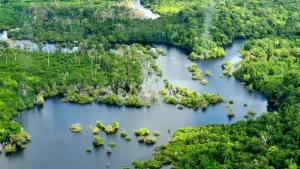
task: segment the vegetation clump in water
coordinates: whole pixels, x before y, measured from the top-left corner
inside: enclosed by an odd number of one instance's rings
[[[93,135],[94,134],[98,134],[100,131],[101,130],[97,127],[94,127],[92,130]]]
[[[160,131],[157,130],[152,133],[156,136],[160,136]]]
[[[152,144],[156,143],[156,138],[151,136],[148,136],[144,138],[144,142],[147,144]]]
[[[94,136],[93,143],[95,146],[100,146],[104,145],[104,139],[99,136]]]
[[[206,70],[205,73],[205,75],[210,77],[213,76],[212,72],[208,70]]]
[[[203,79],[199,82],[203,85],[207,85],[208,83],[209,82],[205,79]]]
[[[115,142],[111,142],[107,145],[112,148],[116,146],[117,144]]]
[[[221,66],[222,66],[223,70],[223,74],[225,75],[232,76],[232,70],[231,72],[232,67],[230,62],[228,61],[224,62],[223,62]]]
[[[121,138],[122,137],[126,137],[127,136],[127,132],[123,129],[120,133]]]
[[[135,130],[133,131],[136,136],[146,136],[150,134],[150,130],[146,128],[141,128],[137,130]]]
[[[201,107],[206,109],[209,104],[214,104],[218,103],[223,102],[223,98],[218,94],[211,94],[204,92],[201,96],[198,92],[194,91],[190,91],[190,90],[186,88],[174,87],[167,81],[163,81],[165,82],[165,87],[168,87],[164,90],[168,90],[170,91],[170,95],[168,95],[164,96],[164,100],[166,103],[173,104],[180,104],[189,108],[193,108],[196,109]]]
[[[71,130],[71,131],[76,133],[81,132],[82,128],[81,129],[81,124],[77,123],[73,124],[68,128]]]
[[[8,154],[13,153],[17,151],[16,146],[17,145],[8,144],[6,146],[5,144],[4,151]]]
[[[132,138],[130,136],[126,136],[125,139],[126,141],[130,141]]]

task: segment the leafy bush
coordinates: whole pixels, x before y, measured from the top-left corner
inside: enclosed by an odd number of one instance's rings
[[[104,129],[105,127],[105,126],[102,122],[98,121],[96,121],[96,127],[98,127],[100,129]]]
[[[111,142],[107,145],[109,145],[109,147],[113,148],[114,146],[115,148],[116,144],[115,142]]]
[[[17,148],[16,150],[16,145],[8,144],[6,145],[5,145],[4,149],[6,153],[9,153],[7,154],[12,153],[16,152]]]
[[[124,130],[123,129],[120,133],[121,138],[122,137],[126,137],[127,136],[127,132]]]
[[[156,136],[159,136],[160,135],[160,131],[157,130],[152,133]]]
[[[148,144],[152,144],[156,143],[156,138],[151,136],[148,136],[144,138],[145,143]]]
[[[94,136],[93,143],[95,146],[100,146],[104,145],[104,139],[99,136]]]
[[[92,130],[93,135],[94,134],[98,134],[100,131],[101,130],[97,127],[94,127]]]
[[[82,129],[80,124],[78,123],[74,123],[76,124],[72,124],[69,128],[71,131],[77,133],[81,131],[81,129]]]
[[[150,134],[150,130],[146,128],[141,128],[137,130],[135,130],[133,131],[136,136],[145,136]]]

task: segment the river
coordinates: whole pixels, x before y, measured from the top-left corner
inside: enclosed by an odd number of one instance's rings
[[[151,158],[154,152],[154,147],[166,143],[170,140],[175,130],[182,127],[203,125],[208,124],[226,124],[235,122],[239,120],[243,120],[246,113],[250,108],[254,108],[258,113],[267,112],[267,100],[263,95],[258,92],[251,92],[234,77],[218,77],[222,73],[221,62],[228,61],[235,63],[240,60],[238,50],[245,42],[245,40],[237,40],[231,45],[225,48],[226,56],[223,58],[215,60],[204,60],[196,61],[199,68],[204,72],[209,69],[215,76],[209,77],[204,77],[208,80],[209,84],[204,86],[197,81],[190,80],[192,75],[186,68],[193,62],[187,58],[185,51],[177,47],[161,44],[152,44],[156,47],[162,48],[166,52],[166,56],[161,56],[156,60],[159,67],[163,72],[163,78],[167,78],[172,84],[201,92],[220,93],[224,99],[231,99],[235,101],[231,106],[236,115],[233,119],[228,119],[227,114],[227,110],[224,103],[209,106],[205,111],[201,109],[196,110],[184,108],[183,110],[178,110],[176,106],[163,103],[156,103],[150,108],[132,108],[106,105],[94,103],[83,105],[61,102],[59,97],[50,98],[46,100],[44,105],[40,107],[36,106],[30,109],[24,110],[17,119],[22,125],[26,131],[30,133],[32,137],[31,143],[27,144],[27,149],[12,155],[0,154],[0,169],[95,169],[104,168],[109,161],[111,169],[119,169],[125,166],[131,166],[131,162],[135,160],[145,160]],[[105,125],[114,120],[119,122],[120,128],[124,128],[131,137],[132,135],[132,140],[127,142],[119,136],[120,130],[115,134],[108,135],[101,131],[99,135],[105,139],[105,146],[101,148],[94,148],[92,144],[93,135],[90,131],[86,131],[88,124],[95,124],[96,120],[102,121]],[[152,146],[147,146],[138,142],[132,131],[142,127],[148,128],[152,131],[160,129],[161,135],[157,137],[157,143]],[[78,134],[69,131],[69,126],[77,122],[81,123],[83,127],[83,131]],[[116,142],[117,146],[113,148],[111,156],[106,154],[106,150],[107,144],[112,141]],[[85,150],[90,147],[92,148],[92,153],[86,153]],[[244,103],[248,103],[248,107],[243,106]],[[167,133],[169,128],[172,134]]]

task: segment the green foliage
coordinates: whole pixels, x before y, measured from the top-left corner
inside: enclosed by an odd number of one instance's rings
[[[130,141],[132,138],[130,136],[126,136],[125,139],[126,141]]]
[[[175,98],[170,96],[166,96],[164,101],[169,104],[175,104],[175,105],[179,103],[179,101]]]
[[[143,136],[138,136],[138,142],[145,142],[145,137]]]
[[[208,70],[206,70],[205,73],[206,76],[213,76],[212,72]]]
[[[176,108],[182,110],[184,107],[181,105],[180,105]]]
[[[151,136],[148,136],[144,138],[144,142],[147,144],[152,144],[156,143],[156,138]]]
[[[229,100],[230,105],[231,104],[234,104],[234,100]]]
[[[113,148],[114,146],[115,148],[116,144],[115,142],[111,142],[107,145],[109,145],[109,147]]]
[[[119,122],[116,121],[112,121],[110,124],[115,130],[119,129]]]
[[[105,125],[100,121],[96,121],[96,127],[100,129],[104,129],[105,127]]]
[[[163,89],[159,91],[159,94],[162,95],[167,95],[167,90],[165,89]]]
[[[13,153],[17,151],[16,146],[16,145],[11,144],[7,144],[7,146],[6,144],[4,148],[5,152],[9,154],[9,153]]]
[[[101,102],[107,104],[116,105],[114,104],[118,105],[122,105],[123,103],[123,99],[119,96],[115,94],[111,94],[104,96],[100,96],[96,98],[96,101]]]
[[[110,123],[109,125],[105,126],[104,131],[107,133],[114,133],[116,131],[114,127],[113,129],[113,127]]]
[[[100,146],[104,145],[104,139],[99,136],[94,136],[93,143],[95,146]]]
[[[127,106],[130,106],[141,107],[145,105],[144,101],[136,96],[132,95],[129,95],[124,104]]]
[[[126,137],[127,136],[127,132],[124,130],[123,129],[120,133],[121,138],[122,137]]]
[[[150,134],[150,130],[146,128],[141,128],[137,130],[135,130],[133,131],[136,136],[146,136]]]
[[[256,114],[256,113],[255,109],[252,108],[248,110],[247,113],[248,114],[252,116],[255,116]]]
[[[99,134],[100,130],[98,127],[94,127],[92,130],[92,133],[95,134]]]
[[[106,148],[106,153],[110,154],[112,151],[112,146],[111,148],[110,146]]]
[[[81,132],[82,128],[81,129],[81,124],[77,123],[73,124],[68,128],[71,130],[71,131],[76,133]]]
[[[223,62],[221,66],[222,66],[223,70],[223,74],[226,75],[231,76],[232,74],[232,70],[231,72],[232,67],[230,62],[228,61],[224,62]]]
[[[208,83],[209,82],[205,79],[203,79],[199,82],[203,85],[207,85]]]

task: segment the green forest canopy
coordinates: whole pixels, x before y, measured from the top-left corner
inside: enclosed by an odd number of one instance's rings
[[[238,79],[246,83],[249,88],[260,91],[268,97],[271,103],[278,108],[278,113],[264,114],[256,120],[241,121],[231,125],[212,125],[196,127],[189,127],[177,130],[171,143],[158,147],[154,159],[142,162],[134,162],[135,168],[159,168],[163,164],[171,164],[178,168],[296,168],[300,165],[299,156],[300,116],[299,112],[300,84],[299,80],[300,14],[299,0],[268,0],[264,1],[254,0],[247,1],[241,0],[206,0],[202,1],[158,0],[145,0],[141,2],[163,16],[158,19],[152,20],[141,20],[139,15],[128,7],[128,1],[62,1],[58,2],[1,0],[0,13],[0,30],[7,30],[11,28],[20,27],[20,31],[9,31],[9,37],[17,39],[30,39],[41,43],[47,41],[60,43],[64,46],[78,45],[85,48],[90,49],[93,44],[103,44],[103,50],[108,49],[111,43],[122,42],[160,42],[172,44],[189,50],[193,59],[201,58],[220,57],[224,55],[223,47],[231,43],[235,38],[251,38],[242,49],[243,60],[239,64],[234,74]],[[1,57],[1,79],[6,79],[1,82],[0,94],[6,98],[0,102],[1,120],[1,128],[12,133],[21,132],[21,126],[17,123],[8,121],[17,113],[7,105],[16,105],[20,108],[33,105],[33,94],[36,88],[28,86],[31,84],[45,92],[45,96],[50,96],[62,90],[66,84],[73,84],[79,81],[83,84],[95,83],[106,84],[109,76],[117,74],[110,72],[97,72],[108,76],[92,76],[90,64],[90,59],[86,59],[85,64],[77,64],[73,62],[74,56],[67,54],[59,54],[51,60],[51,67],[47,66],[47,54],[23,52],[32,57],[23,58],[25,62],[13,61],[13,52],[7,52],[10,59],[5,65],[5,57]],[[57,79],[51,78],[63,72],[72,72],[66,77],[62,77]],[[141,70],[138,65],[132,65],[136,68],[132,73],[138,77]],[[129,83],[136,85],[140,83],[139,77]],[[123,86],[125,81],[121,80],[115,84]],[[7,133],[0,135],[2,139],[8,137]],[[119,62],[134,64],[125,59]],[[36,70],[38,75],[32,74],[32,69]],[[82,76],[77,76],[77,67],[80,72]],[[11,75],[13,69],[18,71]],[[108,61],[108,65],[115,67]],[[24,92],[29,95],[23,97]]]

